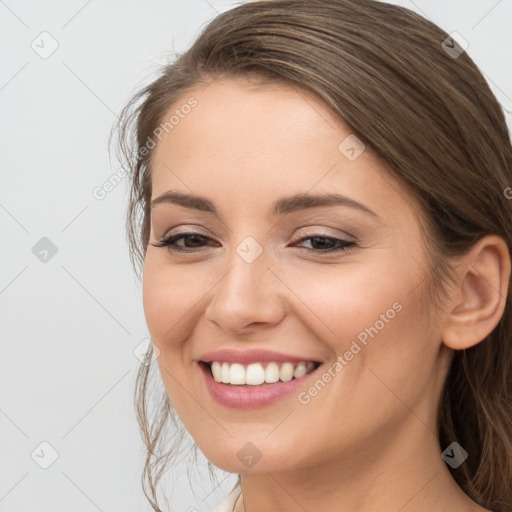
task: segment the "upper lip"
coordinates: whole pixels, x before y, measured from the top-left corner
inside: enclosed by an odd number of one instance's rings
[[[312,361],[316,363],[321,362],[314,358],[292,355],[264,349],[246,349],[242,350],[228,349],[221,349],[205,353],[200,358],[201,361],[210,363],[216,361],[221,362],[247,364],[261,362],[305,362]]]

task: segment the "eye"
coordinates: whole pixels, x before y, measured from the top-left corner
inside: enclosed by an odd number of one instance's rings
[[[170,251],[185,252],[198,252],[198,250],[193,247],[199,247],[203,244],[208,240],[212,240],[211,238],[196,232],[191,232],[187,233],[181,233],[173,235],[170,235],[161,239],[158,244],[152,244],[153,246],[158,247],[168,247]],[[178,246],[176,242],[181,239],[192,241],[192,250],[186,247]]]
[[[210,237],[196,232],[189,232],[170,235],[161,239],[158,244],[151,244],[156,247],[166,247],[172,251],[193,253],[200,252],[202,247],[209,241],[213,241]],[[356,242],[341,239],[321,234],[315,234],[299,238],[294,244],[302,242],[310,242],[312,248],[305,248],[308,252],[319,253],[332,253],[346,251],[357,246]],[[180,240],[185,241],[185,246],[177,245]],[[219,245],[214,242],[214,245]]]
[[[331,253],[345,251],[354,248],[357,244],[354,242],[332,237],[322,234],[315,234],[299,238],[298,242],[310,241],[313,248],[306,248],[307,251],[318,253]]]

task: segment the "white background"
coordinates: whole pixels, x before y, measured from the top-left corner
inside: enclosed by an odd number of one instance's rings
[[[0,157],[1,167],[0,200],[1,256],[0,287],[0,512],[151,511],[141,491],[142,450],[132,400],[138,358],[132,352],[148,335],[143,313],[140,286],[132,274],[125,237],[126,180],[99,201],[91,193],[119,168],[108,158],[107,141],[115,116],[132,94],[154,77],[155,70],[176,52],[184,51],[205,24],[217,14],[238,4],[228,0],[131,1],[107,0],[40,1],[0,0]],[[398,3],[422,14],[449,32],[457,31],[469,44],[468,53],[482,70],[503,107],[512,112],[511,39],[512,0],[404,0]],[[175,511],[209,511],[233,485],[234,476],[219,472],[222,485],[212,493],[207,480],[191,492],[186,476],[178,470],[168,476],[179,484],[170,501]],[[60,45],[51,56],[43,60],[30,46],[46,30]],[[57,253],[43,263],[31,250],[45,236],[57,247]],[[34,458],[41,463],[49,462],[53,449],[59,457],[45,470],[30,457],[36,449]]]

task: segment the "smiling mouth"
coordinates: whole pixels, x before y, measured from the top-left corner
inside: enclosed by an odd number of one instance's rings
[[[322,363],[310,361],[302,361],[297,363],[287,362],[266,362],[246,364],[215,361],[210,362],[200,361],[208,370],[210,374],[216,382],[226,384],[237,386],[258,386],[268,384],[273,384],[279,382],[288,382],[295,379],[298,379],[314,371]]]

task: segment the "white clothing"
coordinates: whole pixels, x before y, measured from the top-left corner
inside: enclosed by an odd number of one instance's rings
[[[240,495],[241,489],[238,481],[235,486],[225,499],[213,512],[232,512],[236,502]]]

